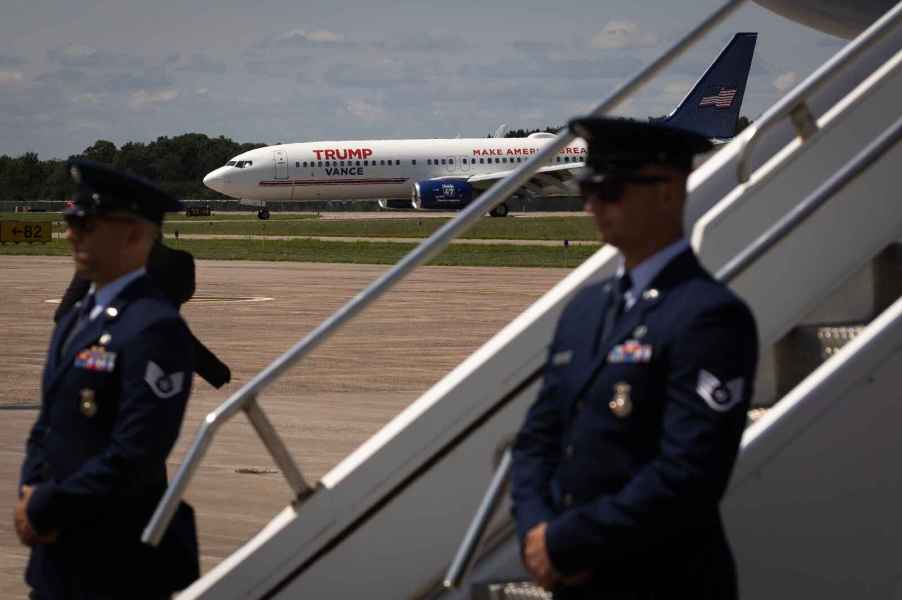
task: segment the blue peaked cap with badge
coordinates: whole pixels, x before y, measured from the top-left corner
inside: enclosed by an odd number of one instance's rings
[[[70,159],[67,163],[67,170],[77,186],[71,205],[62,212],[67,216],[83,217],[119,212],[130,213],[157,224],[162,223],[165,212],[180,211],[184,206],[179,200],[145,179],[115,170],[107,165],[84,159]]]
[[[582,117],[570,120],[569,127],[573,133],[587,142],[588,152],[586,163],[587,170],[581,181],[601,180],[606,175],[620,175],[633,174],[643,166],[652,165],[668,166],[687,172],[691,171],[694,155],[711,151],[713,146],[707,138],[697,133],[664,125],[621,118]]]

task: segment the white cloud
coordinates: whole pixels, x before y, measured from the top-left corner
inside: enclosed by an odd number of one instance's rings
[[[199,53],[195,53],[187,60],[183,61],[176,69],[182,71],[201,73],[223,74],[227,71],[227,67],[224,61],[212,58],[205,54]],[[178,61],[180,57],[176,54],[167,61],[173,63]]]
[[[150,108],[156,105],[172,101],[178,97],[179,93],[176,89],[167,89],[153,92],[149,92],[145,90],[141,90],[131,94],[128,101],[128,105],[131,110],[138,111]]]
[[[98,49],[87,46],[75,44],[71,44],[55,48],[48,50],[47,55],[51,62],[67,67],[90,68],[108,68],[115,67],[136,68],[144,65],[144,59],[124,52],[113,52],[108,50]]]
[[[14,84],[23,81],[23,74],[18,71],[0,71],[0,85],[9,84]]]
[[[103,95],[101,95],[90,93],[81,93],[83,94],[78,94],[72,97],[71,101],[76,104],[81,105],[93,106],[98,104],[103,97]]]
[[[331,66],[323,75],[323,80],[334,86],[366,87],[371,88],[391,88],[400,84],[414,84],[423,83],[426,79],[426,75],[423,69],[417,65],[406,62],[385,59],[381,61],[372,62],[368,61],[352,64],[342,63]]]
[[[326,30],[321,30],[309,31],[302,29],[294,29],[276,37],[274,41],[275,45],[284,46],[331,46],[344,44],[346,43],[344,35]]]
[[[353,116],[363,121],[373,122],[383,120],[386,116],[385,110],[382,107],[362,99],[352,99],[344,103],[344,109]]]
[[[93,48],[85,46],[72,44],[59,49],[58,52],[58,56],[63,59],[67,59],[77,61],[82,61],[89,60],[98,55],[98,51]]]
[[[209,91],[207,87],[196,88],[195,93],[196,95],[203,96],[208,95]]]
[[[344,41],[344,36],[336,33],[325,30],[316,30],[305,35],[306,39],[312,42],[327,43],[334,43]]]
[[[608,22],[603,29],[592,37],[590,43],[591,47],[601,49],[630,49],[656,47],[658,43],[658,36],[653,32],[642,31],[637,23],[625,20],[614,20]]]
[[[787,91],[793,87],[799,80],[799,76],[794,72],[786,72],[777,77],[772,83],[777,90],[782,93]]]
[[[21,66],[27,63],[26,59],[13,55],[6,55],[0,54],[0,66],[4,66],[11,67]]]

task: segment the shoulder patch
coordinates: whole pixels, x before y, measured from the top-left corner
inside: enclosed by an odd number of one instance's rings
[[[552,355],[551,360],[553,366],[561,366],[569,364],[571,362],[573,354],[573,350],[564,350],[555,353]]]
[[[172,397],[179,393],[183,390],[185,376],[185,372],[178,372],[167,374],[153,361],[148,361],[147,368],[145,374],[145,381],[157,397],[164,399]]]
[[[737,378],[723,384],[717,377],[705,370],[700,369],[696,391],[709,407],[718,412],[727,412],[742,400],[744,388],[744,378]]]

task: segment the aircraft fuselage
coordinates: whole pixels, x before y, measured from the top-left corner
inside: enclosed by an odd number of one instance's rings
[[[266,201],[291,201],[347,199],[409,199],[415,182],[440,178],[469,178],[475,175],[512,171],[548,143],[552,136],[536,136],[523,138],[497,138],[393,140],[328,141],[285,144],[256,149],[237,156],[205,177],[203,182],[210,188],[235,198]],[[582,163],[587,149],[583,140],[576,140],[559,152],[550,164]]]

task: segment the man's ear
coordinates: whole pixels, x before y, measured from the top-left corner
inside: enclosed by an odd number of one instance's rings
[[[128,224],[127,239],[126,237],[128,245],[132,245],[142,242],[144,235],[144,225],[139,221],[135,221]]]
[[[131,245],[145,245],[148,253],[153,243],[154,229],[150,224],[140,221],[136,221],[129,229],[127,241]]]

